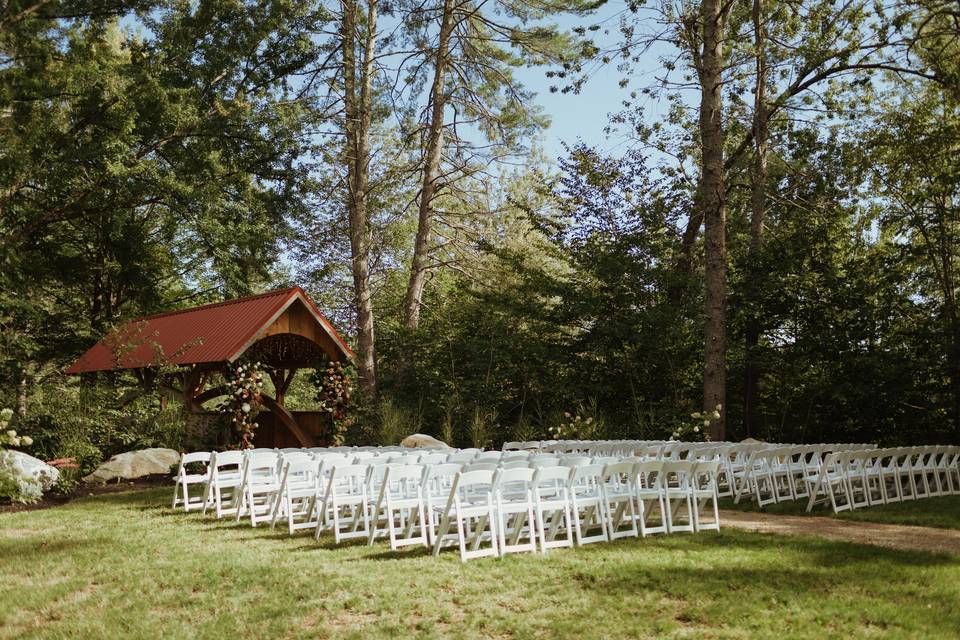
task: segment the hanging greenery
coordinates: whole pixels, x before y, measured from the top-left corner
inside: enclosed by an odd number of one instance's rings
[[[240,441],[239,445],[241,449],[253,448],[253,438],[255,429],[259,426],[254,420],[262,408],[262,394],[263,380],[260,370],[262,366],[260,362],[249,363],[237,362],[230,366],[229,370],[230,376],[229,384],[232,391],[220,406],[220,412],[229,416],[234,428],[240,435]]]
[[[316,388],[315,400],[319,403],[320,409],[330,414],[333,429],[332,440],[335,445],[342,445],[348,427],[351,422],[348,413],[351,406],[351,385],[347,368],[340,361],[330,361],[316,365],[311,381]]]

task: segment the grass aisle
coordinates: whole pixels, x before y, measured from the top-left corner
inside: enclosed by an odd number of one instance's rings
[[[844,511],[834,515],[829,505],[817,505],[810,513],[806,512],[807,500],[788,501],[759,508],[747,498],[743,498],[740,503],[735,503],[732,498],[721,499],[720,504],[721,509],[732,509],[750,512],[759,511],[774,514],[822,516],[857,522],[869,522],[953,529],[960,529],[960,496],[944,496],[861,508],[854,511]]]
[[[731,531],[630,540],[553,552],[547,557],[524,555],[461,564],[453,551],[436,559],[417,549],[392,553],[385,544],[334,546],[331,539],[299,536],[170,512],[166,489],[104,495],[41,511],[0,514],[0,637],[146,637],[453,637],[644,637],[773,638],[872,637],[955,638],[960,625],[960,561],[949,556],[897,551],[816,539]]]

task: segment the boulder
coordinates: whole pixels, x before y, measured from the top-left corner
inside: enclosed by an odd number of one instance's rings
[[[37,458],[17,450],[9,450],[3,453],[5,463],[21,476],[30,478],[40,484],[44,492],[54,487],[58,480],[60,473],[58,469]]]
[[[159,474],[168,474],[172,466],[178,464],[181,455],[175,450],[163,448],[150,448],[115,455],[101,465],[91,474],[82,479],[87,483],[105,483],[112,480],[124,480]]]
[[[431,436],[423,434],[414,434],[407,437],[400,443],[402,447],[411,448],[446,449],[452,449],[449,445]]]

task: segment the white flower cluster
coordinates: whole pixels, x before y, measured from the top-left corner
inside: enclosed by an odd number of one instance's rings
[[[0,433],[0,447],[5,446],[11,446],[15,447],[24,446],[29,446],[33,444],[32,438],[28,436],[19,436],[15,430],[6,428],[13,414],[12,409],[6,408],[0,412],[0,429],[7,429],[2,433]]]
[[[259,371],[262,365],[259,361],[251,364],[236,364],[232,370],[233,377],[229,384],[234,388],[229,397],[220,407],[220,411],[231,416],[231,420],[237,429],[242,435],[244,443],[248,446],[252,446],[253,431],[260,425],[256,422],[249,422],[255,415],[260,404],[263,385],[263,378]]]
[[[553,439],[559,440],[572,438],[589,439],[594,437],[595,426],[593,417],[588,417],[584,418],[578,414],[574,415],[569,412],[564,412],[564,416],[569,422],[549,428],[548,431]]]
[[[672,432],[670,440],[679,440],[683,439],[690,434],[697,434],[694,438],[700,437],[701,432],[706,433],[714,420],[719,420],[721,416],[722,404],[717,404],[713,411],[707,412],[694,412],[689,416],[698,422],[691,427],[685,425],[681,425]]]
[[[0,496],[7,497],[16,502],[27,503],[36,502],[42,498],[43,488],[43,478],[36,478],[26,472],[24,468],[16,463],[15,453],[2,450],[6,446],[30,446],[34,441],[28,436],[19,436],[15,430],[7,428],[13,415],[12,409],[7,408],[0,411]]]

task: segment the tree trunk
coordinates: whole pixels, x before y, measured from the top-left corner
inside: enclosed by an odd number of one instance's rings
[[[958,331],[960,331],[960,327],[955,327],[955,331],[947,358],[948,366],[948,377],[951,389],[953,430],[953,444],[960,444],[960,340],[956,336]]]
[[[21,372],[21,379],[18,386],[17,407],[17,415],[20,419],[26,417],[27,413],[27,400],[28,396],[27,392],[28,388],[27,373],[25,370]]]
[[[721,115],[722,109],[722,72],[724,65],[723,41],[724,23],[723,8],[718,0],[704,0],[701,5],[701,17],[703,25],[703,48],[701,56],[700,82],[702,91],[699,119],[701,142],[702,168],[701,174],[703,215],[705,227],[705,351],[703,405],[705,411],[712,411],[717,405],[721,405],[720,418],[711,424],[711,438],[716,441],[725,439],[726,393],[726,282],[724,152],[724,135]]]
[[[941,242],[941,269],[944,294],[944,304],[948,335],[947,354],[948,379],[950,384],[952,404],[953,436],[954,444],[960,444],[960,313],[958,313],[954,273],[952,269],[952,255],[947,242]],[[941,237],[946,237],[945,231],[941,231]],[[947,217],[942,215],[941,220]]]
[[[364,44],[362,64],[358,69],[356,57],[357,0],[343,0],[342,37],[342,54],[344,85],[345,148],[348,171],[347,184],[348,188],[347,201],[357,322],[357,366],[362,388],[369,398],[376,398],[377,390],[374,320],[369,268],[370,234],[367,205],[368,200],[369,138],[370,133],[372,80],[377,11],[377,0],[368,0],[367,33]],[[359,95],[357,86],[358,74],[360,84]]]
[[[698,185],[698,190],[694,197],[694,202],[681,238],[680,254],[676,261],[675,268],[675,278],[668,291],[668,296],[673,303],[679,303],[688,291],[690,276],[693,270],[694,255],[696,243],[703,220],[702,198],[700,192],[702,185]]]
[[[445,78],[448,62],[449,42],[453,27],[453,0],[444,0],[433,78],[430,94],[430,118],[427,124],[427,138],[423,161],[422,182],[419,197],[418,226],[415,241],[409,280],[404,302],[404,326],[412,331],[418,328],[420,311],[428,267],[433,217],[432,202],[437,193],[444,139],[444,113],[446,105]]]
[[[748,253],[746,291],[747,296],[745,330],[745,352],[743,402],[743,425],[747,438],[757,433],[759,413],[759,381],[761,369],[757,360],[759,340],[762,331],[761,320],[756,311],[755,303],[759,289],[758,282],[762,274],[756,263],[763,241],[763,229],[766,206],[767,163],[769,130],[766,96],[767,68],[765,53],[765,13],[763,0],[754,0],[752,14],[755,37],[756,77],[753,122],[754,155],[751,176],[751,233]]]

